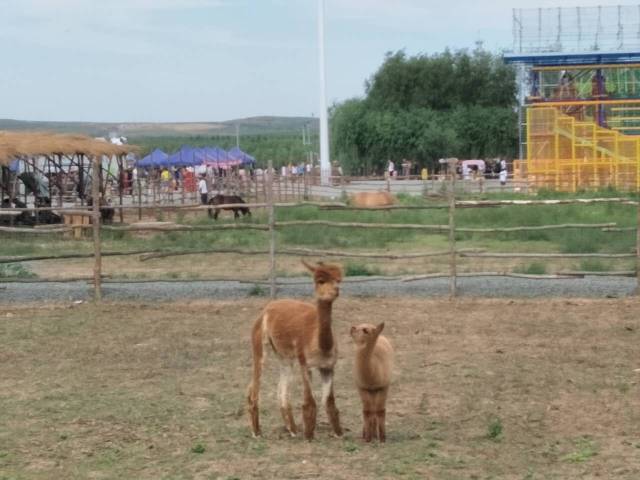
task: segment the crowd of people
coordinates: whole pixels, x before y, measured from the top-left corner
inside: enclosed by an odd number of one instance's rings
[[[508,177],[508,165],[506,159],[502,158],[495,159],[464,161],[457,162],[456,172],[459,177],[464,180],[475,180],[481,178],[488,180],[491,179],[498,179],[502,185],[505,185]],[[389,158],[385,171],[385,177],[390,178],[405,177],[409,177],[413,174],[414,163],[404,158],[400,164],[402,170],[398,170],[394,161]],[[419,170],[419,175],[422,180],[428,180],[430,172],[425,165]],[[446,163],[443,158],[439,163],[443,165]]]

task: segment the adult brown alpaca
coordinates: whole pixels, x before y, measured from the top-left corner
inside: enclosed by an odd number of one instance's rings
[[[386,430],[385,426],[386,412],[386,402],[391,376],[393,357],[393,349],[386,337],[380,335],[384,327],[384,322],[376,326],[369,324],[363,324],[351,327],[351,335],[356,346],[356,353],[354,369],[355,382],[360,394],[363,406],[363,439],[368,442],[377,437],[383,443],[386,439]]]
[[[351,206],[362,208],[368,208],[385,206],[389,206],[395,204],[395,198],[391,193],[382,191],[383,192],[358,192],[353,194],[350,199]]]
[[[339,418],[339,413],[336,407],[333,389],[333,380],[334,368],[337,358],[337,345],[334,339],[331,324],[332,305],[339,294],[339,284],[342,279],[342,271],[339,266],[320,263],[314,266],[302,261],[306,268],[312,272],[314,280],[316,301],[315,305],[295,300],[276,300],[267,304],[254,324],[251,337],[253,356],[253,377],[248,389],[247,402],[253,436],[260,436],[259,413],[259,399],[260,379],[266,352],[264,347],[271,348],[280,361],[281,369],[278,387],[278,395],[281,412],[286,428],[293,437],[299,432],[294,420],[289,397],[289,385],[292,378],[294,365],[297,360],[301,370],[304,399],[302,408],[304,433],[305,439],[312,439],[314,434],[317,410],[311,387],[310,368],[319,368],[322,384],[322,401],[325,405],[329,420],[336,435],[342,435]]]

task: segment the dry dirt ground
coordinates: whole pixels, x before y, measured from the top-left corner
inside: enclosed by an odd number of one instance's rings
[[[374,297],[365,299],[339,299],[335,305],[334,326],[341,350],[336,375],[336,395],[346,433],[343,439],[331,438],[324,411],[320,411],[317,439],[310,443],[284,434],[276,399],[277,365],[271,361],[264,376],[262,406],[264,439],[252,440],[243,408],[245,389],[250,375],[249,328],[264,300],[159,304],[0,306],[0,479],[245,479],[249,478],[422,479],[640,479],[640,416],[638,339],[640,300],[462,300],[456,301]],[[388,406],[388,443],[365,445],[361,440],[360,400],[351,382],[352,347],[347,333],[351,323],[383,321],[397,352],[395,374]],[[297,385],[293,396],[300,419],[300,389]]]

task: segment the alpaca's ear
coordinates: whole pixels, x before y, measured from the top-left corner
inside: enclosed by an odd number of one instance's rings
[[[301,263],[312,273],[315,273],[316,269],[317,268],[308,263],[303,259],[301,259]]]
[[[377,333],[380,334],[384,328],[385,325],[384,322],[381,322],[376,328]]]

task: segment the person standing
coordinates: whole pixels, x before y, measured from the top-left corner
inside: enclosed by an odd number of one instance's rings
[[[507,165],[506,160],[502,159],[501,159],[499,164],[500,166],[500,171],[499,175],[500,183],[502,186],[506,186],[507,176]]]
[[[200,195],[202,204],[205,205],[208,203],[208,192],[207,183],[205,177],[205,175],[201,175],[198,184],[198,191]]]
[[[390,161],[389,159],[387,168],[388,170],[388,175],[390,178],[394,176],[395,168],[394,162],[391,159]]]

